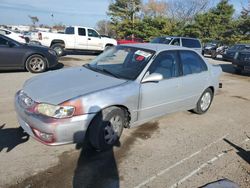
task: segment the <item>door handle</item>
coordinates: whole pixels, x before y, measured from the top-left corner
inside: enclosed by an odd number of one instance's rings
[[[88,38],[88,40],[91,40],[91,38]]]

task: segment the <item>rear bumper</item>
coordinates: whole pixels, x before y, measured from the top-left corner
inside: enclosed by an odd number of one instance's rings
[[[24,130],[28,134],[35,139],[47,145],[61,145],[71,143],[80,143],[84,141],[85,135],[89,125],[95,114],[88,114],[77,116],[71,118],[61,119],[49,118],[35,114],[30,113],[25,110],[19,103],[17,94],[15,100],[15,107],[18,118],[18,121],[20,125]],[[53,140],[48,142],[39,137],[38,132],[48,134],[53,136]]]
[[[250,71],[250,63],[241,62],[236,60],[232,62],[232,65],[236,68],[240,68],[247,71]]]

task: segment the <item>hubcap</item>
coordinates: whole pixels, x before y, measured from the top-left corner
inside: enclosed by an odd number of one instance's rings
[[[122,121],[120,116],[115,116],[110,119],[110,120],[107,124],[104,130],[104,138],[106,143],[108,144],[112,144],[117,140],[121,133],[121,131]]]
[[[55,47],[54,50],[56,51],[57,55],[61,55],[63,51],[61,47]]]
[[[206,111],[208,108],[211,102],[211,94],[208,92],[207,92],[202,96],[200,106],[202,111]]]
[[[31,59],[29,65],[31,69],[35,72],[37,72],[42,71],[45,67],[45,63],[43,59],[39,57],[35,57]]]

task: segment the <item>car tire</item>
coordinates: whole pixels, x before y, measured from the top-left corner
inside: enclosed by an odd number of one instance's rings
[[[47,59],[40,55],[34,54],[36,55],[32,55],[26,60],[25,65],[26,70],[27,70],[32,73],[40,73],[45,71],[47,67]]]
[[[216,51],[212,51],[211,56],[212,59],[216,59],[217,56]]]
[[[106,45],[104,49],[104,51],[106,51],[110,49],[110,47],[111,49],[113,45]]]
[[[207,88],[202,94],[198,101],[196,105],[196,108],[191,111],[195,112],[197,114],[205,114],[203,113],[207,112],[211,105],[213,98],[213,91],[209,88]]]
[[[124,110],[120,108],[116,107],[111,107],[105,109],[98,113],[91,123],[88,132],[88,136],[89,142],[93,148],[94,147],[96,150],[101,151],[106,150],[112,148],[118,141],[122,133],[124,127],[126,123],[126,119]]]
[[[64,48],[62,44],[56,43],[58,44],[54,44],[51,46],[51,50],[52,48],[56,53],[58,57],[60,57],[64,55]]]

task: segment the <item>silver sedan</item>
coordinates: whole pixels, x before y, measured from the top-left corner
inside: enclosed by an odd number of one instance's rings
[[[160,116],[178,111],[191,110],[198,114],[203,114],[208,110],[212,102],[213,98],[219,87],[219,78],[222,71],[220,66],[212,65],[208,63],[196,52],[190,49],[160,44],[134,44],[132,45],[123,45],[117,46],[106,51],[100,55],[90,63],[81,67],[69,68],[45,73],[30,79],[24,85],[22,90],[18,91],[15,97],[15,104],[19,122],[22,128],[30,135],[42,143],[49,145],[56,145],[82,142],[87,139],[92,146],[100,151],[111,147],[117,142],[121,135],[124,128],[135,127]]]

